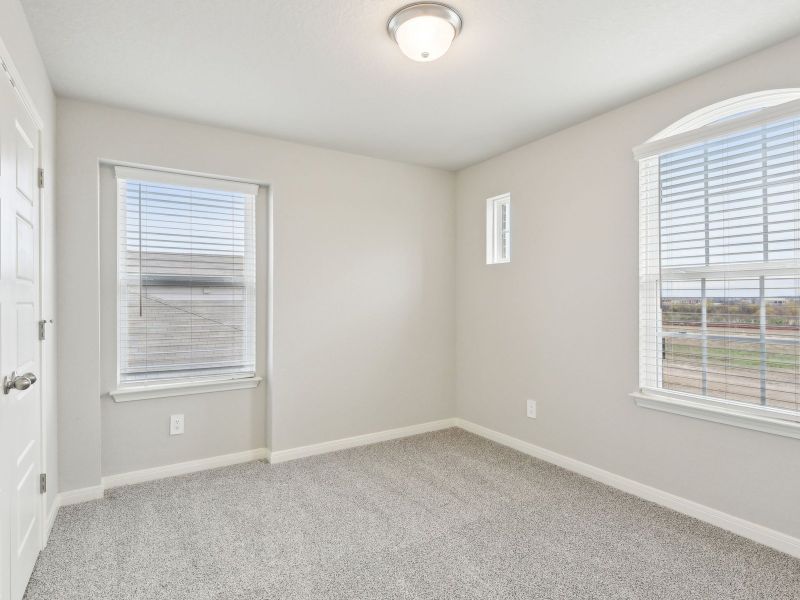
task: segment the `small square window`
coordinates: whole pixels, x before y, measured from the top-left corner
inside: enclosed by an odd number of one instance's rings
[[[511,259],[511,236],[510,193],[487,199],[487,222],[486,227],[487,235],[486,241],[487,245],[486,263],[491,264],[508,263]]]

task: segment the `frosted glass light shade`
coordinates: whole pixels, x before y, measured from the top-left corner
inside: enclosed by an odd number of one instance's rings
[[[389,33],[397,43],[403,53],[414,61],[423,62],[429,62],[437,59],[446,53],[454,39],[460,31],[462,23],[461,18],[455,11],[446,5],[435,3],[417,3],[403,8],[394,14],[389,21],[388,26]]]
[[[404,54],[413,60],[421,62],[428,62],[438,59],[447,52],[455,36],[455,31],[450,23],[438,17],[430,16],[419,16],[403,23],[398,29],[395,35],[397,43]]]

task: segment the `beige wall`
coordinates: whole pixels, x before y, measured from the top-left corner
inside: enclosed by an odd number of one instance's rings
[[[717,509],[796,536],[800,535],[800,441],[637,407],[628,394],[637,388],[637,243],[638,225],[637,168],[630,150],[685,114],[718,101],[758,90],[800,86],[800,37],[459,172],[457,179],[457,396],[460,417]],[[512,263],[492,266],[485,265],[485,199],[504,192],[512,193]],[[538,400],[538,419],[525,418],[525,399]]]
[[[55,176],[55,99],[47,74],[21,6],[18,0],[0,0],[0,38],[6,47],[44,124],[41,142],[41,162],[46,174],[46,184],[41,197],[41,219],[40,223],[41,249],[42,318],[50,319],[56,316],[56,269]],[[58,421],[57,386],[57,353],[58,323],[48,331],[48,338],[41,346],[42,355],[41,378],[44,426],[45,430],[44,449],[44,466],[48,476],[47,509],[51,510],[59,489]]]
[[[58,100],[58,158],[60,162],[59,250],[60,314],[63,321],[61,401],[71,423],[61,431],[61,463],[65,490],[97,485],[104,475],[262,447],[278,450],[449,417],[455,413],[454,380],[454,174],[446,172],[311,147],[71,100]],[[272,343],[271,364],[259,367],[270,383],[251,390],[120,403],[109,400],[108,354],[101,349],[113,344],[113,330],[101,316],[109,303],[108,277],[108,212],[99,203],[113,201],[102,189],[98,162],[103,159],[235,177],[269,184],[273,205],[273,329],[260,328],[264,345]],[[169,437],[168,414],[186,414],[186,434]]]

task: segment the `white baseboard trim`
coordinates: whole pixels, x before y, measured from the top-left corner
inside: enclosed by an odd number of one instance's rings
[[[458,427],[526,454],[564,468],[623,491],[721,528],[795,557],[800,558],[800,539],[760,525],[656,488],[641,483],[513,437],[460,418],[456,420]]]
[[[346,438],[273,452],[266,448],[262,448],[179,463],[106,476],[102,478],[100,485],[60,493],[56,501],[63,506],[102,498],[105,489],[146,482],[216,468],[265,459],[272,463],[278,463],[305,457],[419,434],[444,429],[456,426],[457,419],[451,418]]]
[[[51,508],[49,512],[45,523],[44,540],[43,546],[47,545],[58,511],[61,505],[61,494],[56,494]]]
[[[265,459],[272,463],[278,463],[305,457],[419,434],[444,429],[456,426],[457,419],[450,418],[425,423],[311,445],[272,452],[266,448],[262,448],[236,453],[111,475],[102,478],[101,485],[64,492],[58,495],[61,506],[102,498],[105,489],[129,485],[257,460]]]
[[[107,476],[102,478],[100,485],[77,489],[59,493],[50,518],[50,528],[55,518],[56,507],[65,506],[103,498],[105,489],[146,482],[211,469],[258,460],[269,459],[269,451],[266,447],[251,450],[162,466]]]
[[[243,463],[270,458],[268,448],[259,448],[251,450],[161,466],[102,477],[102,488],[106,489],[150,481]]]
[[[450,428],[456,426],[457,419],[450,418],[441,420],[428,422],[415,425],[329,441],[316,444],[275,451],[271,452],[270,463],[274,464],[302,458],[336,451],[420,434]]]
[[[273,452],[263,448],[108,476],[103,478],[100,485],[63,492],[58,495],[47,519],[47,538],[60,507],[102,498],[105,489],[149,481],[247,462],[266,459],[275,464],[306,457],[454,427],[459,427],[467,431],[639,497],[721,528],[800,559],[800,539],[636,481],[460,418],[451,418]]]
[[[104,489],[102,485],[97,485],[95,486],[86,487],[59,493],[58,503],[61,507],[65,506],[103,498]]]

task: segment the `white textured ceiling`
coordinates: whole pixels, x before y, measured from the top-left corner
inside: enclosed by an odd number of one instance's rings
[[[397,0],[22,0],[57,94],[80,98],[364,154],[453,169],[461,168],[791,36],[800,33],[800,0],[454,0],[450,2],[464,17],[464,30],[445,57],[433,63],[416,63],[404,57],[384,29],[389,14],[407,2]]]

